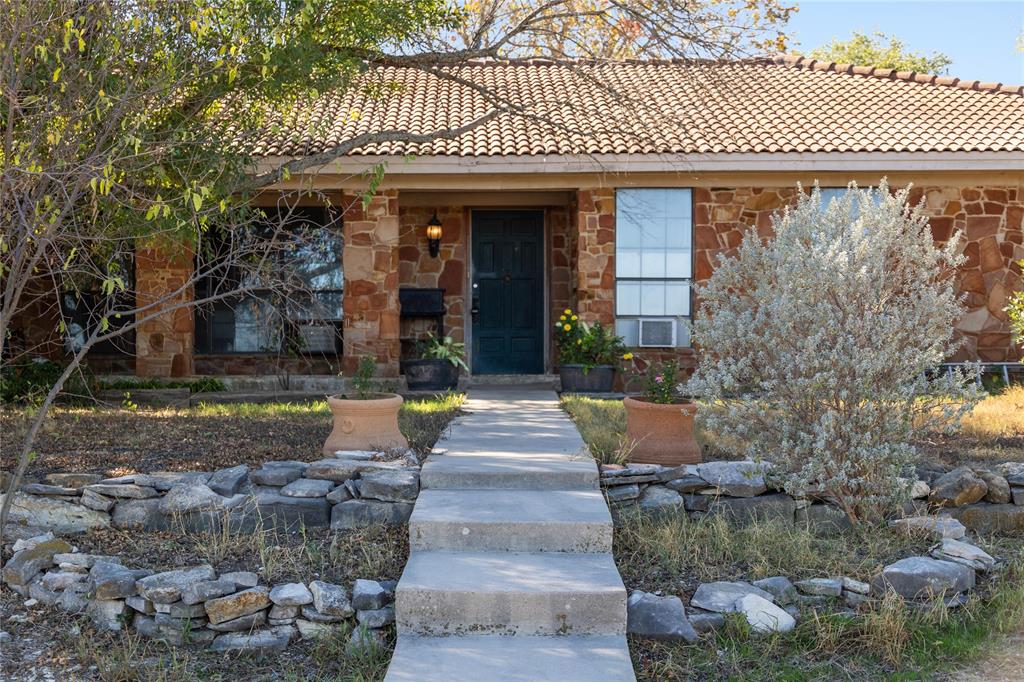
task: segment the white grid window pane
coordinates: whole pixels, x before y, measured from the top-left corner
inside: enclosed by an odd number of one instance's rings
[[[617,315],[639,315],[641,311],[641,289],[640,282],[619,282],[617,286],[616,301]]]
[[[665,259],[665,252],[661,250],[644,250],[641,255],[641,276],[645,278],[663,278],[666,276]]]
[[[616,271],[618,277],[633,278],[638,278],[642,276],[642,268],[641,264],[642,256],[642,250],[634,248],[624,248],[618,250],[616,260]]]
[[[665,282],[652,282],[644,281],[641,285],[641,315],[661,316],[666,314],[665,309]]]
[[[691,313],[689,304],[690,298],[690,284],[683,282],[666,282],[665,305],[665,315],[687,316]]]
[[[690,278],[692,267],[692,257],[689,249],[671,249],[666,252],[666,263],[665,276],[671,278]]]

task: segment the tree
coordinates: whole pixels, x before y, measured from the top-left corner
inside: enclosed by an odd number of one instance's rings
[[[876,67],[930,74],[945,74],[953,60],[941,52],[934,52],[930,55],[907,50],[905,44],[896,37],[877,32],[872,35],[854,31],[851,38],[845,41],[835,39],[826,46],[813,50],[809,55],[815,59],[840,63]]]
[[[783,52],[786,46],[786,37],[782,29],[797,6],[784,4],[781,0],[754,2],[746,0],[559,0],[544,2],[537,0],[468,0],[462,5],[466,17],[456,35],[464,46],[498,47],[500,55],[508,57],[544,57],[610,59],[683,56],[684,45],[686,56],[716,59],[744,52],[768,51]],[[532,27],[507,39],[511,28],[527,21]]]
[[[640,3],[555,0],[508,4],[507,9],[467,28],[473,8],[434,0],[6,0],[0,22],[0,129],[0,225],[0,363],[7,363],[16,318],[30,312],[39,320],[53,319],[54,335],[65,336],[69,317],[65,297],[85,302],[94,324],[81,334],[59,377],[30,417],[0,515],[1,532],[15,492],[31,461],[33,444],[49,408],[95,344],[119,338],[155,317],[218,301],[241,300],[261,289],[300,306],[308,299],[289,254],[304,246],[305,235],[292,229],[292,208],[308,187],[280,194],[280,217],[266,216],[252,201],[260,190],[374,142],[452,139],[503,114],[542,117],[484,85],[438,67],[474,58],[568,55],[561,45],[579,45],[592,22],[629,25],[633,43],[647,45],[665,57],[736,56],[745,47],[736,40],[750,25],[742,12],[757,13],[765,5],[764,25],[775,26],[784,16],[774,3],[665,0]],[[490,110],[459,127],[416,133],[400,129],[381,130],[340,141],[333,147],[260,172],[246,152],[251,138],[320,93],[359,87],[382,99],[391,91],[369,68],[378,62],[408,67],[470,87],[489,101]],[[196,260],[195,273],[166,292],[143,291],[132,283],[132,258],[157,250]],[[367,168],[366,193],[374,192],[384,167]],[[189,295],[201,280],[212,284],[194,299]],[[734,14],[709,12],[717,6],[742,8]],[[565,40],[548,40],[557,25]],[[558,111],[546,119],[557,125]]]
[[[978,388],[968,374],[940,375],[934,370],[959,347],[951,335],[962,308],[952,275],[961,259],[957,237],[937,248],[922,210],[907,206],[908,188],[891,195],[884,181],[875,191],[857,190],[853,184],[844,196],[824,205],[817,187],[793,208],[773,220],[774,236],[763,242],[752,229],[744,238],[735,258],[724,258],[698,294],[701,310],[693,326],[693,337],[700,350],[698,367],[689,387],[703,396],[701,417],[710,433],[745,446],[745,455],[770,461],[790,494],[826,498],[838,504],[853,522],[873,519],[908,494],[905,477],[912,469],[915,434],[952,424],[976,401]]]

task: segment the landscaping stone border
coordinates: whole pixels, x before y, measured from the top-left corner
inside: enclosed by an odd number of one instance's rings
[[[211,472],[161,472],[108,478],[82,473],[55,473],[47,475],[44,482],[25,483],[15,497],[7,532],[17,537],[31,537],[47,530],[62,534],[80,532],[99,527],[153,530],[173,529],[202,530],[220,527],[225,523],[240,530],[274,527],[292,531],[300,526],[344,529],[380,524],[398,525],[407,522],[419,490],[419,460],[410,450],[397,459],[384,459],[385,453],[366,451],[338,451],[335,456],[309,463],[291,460],[266,462],[254,470],[244,464]]]
[[[383,629],[394,622],[394,594],[397,581],[356,580],[351,594],[342,586],[319,581],[261,586],[258,574],[244,571],[217,574],[209,564],[158,572],[125,567],[118,557],[80,553],[69,542],[49,534],[16,543],[14,554],[3,568],[3,581],[10,589],[28,599],[27,605],[44,604],[75,614],[86,614],[98,628],[115,632],[130,628],[142,635],[178,646],[194,644],[216,651],[244,651],[263,654],[278,654],[296,639],[313,639],[350,627],[349,647],[354,650],[383,643]]]
[[[803,523],[826,532],[847,525],[845,514],[822,498],[795,498],[783,492],[773,478],[768,464],[749,461],[713,461],[700,464],[671,467],[649,464],[601,465],[601,483],[616,517],[631,510],[658,515],[687,514],[691,519],[718,514],[736,523],[747,523],[753,520],[779,520],[790,523]],[[903,509],[905,518],[895,523],[921,519],[915,524],[933,529],[939,537],[961,538],[965,529],[986,533],[1024,532],[1024,463],[1004,463],[989,469],[958,467],[948,471],[935,467],[918,467],[914,480],[908,480],[912,498]]]

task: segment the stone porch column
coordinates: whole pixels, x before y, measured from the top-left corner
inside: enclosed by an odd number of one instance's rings
[[[345,193],[343,200],[345,205],[343,264],[344,275],[343,366],[346,376],[351,375],[363,356],[372,356],[376,358],[378,376],[397,377],[399,373],[400,344],[399,321],[399,215],[397,190],[384,190],[375,195],[364,208],[361,197]]]
[[[612,188],[586,188],[577,190],[576,223],[576,285],[577,311],[581,319],[589,323],[600,322],[605,325],[614,324],[615,248],[615,194]]]
[[[166,310],[155,317],[140,324],[136,329],[136,375],[142,377],[184,377],[193,374],[194,324],[194,311],[190,306],[165,311],[179,302],[190,301],[195,297],[190,286],[180,297],[159,303],[157,310]],[[194,270],[192,251],[187,249],[174,255],[162,248],[141,248],[136,251],[135,269],[136,305],[142,307],[160,299],[168,292],[178,289],[192,277]],[[139,317],[149,315],[148,311]]]

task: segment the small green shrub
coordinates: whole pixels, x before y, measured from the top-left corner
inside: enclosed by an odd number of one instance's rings
[[[43,400],[64,371],[64,367],[49,360],[32,359],[6,363],[0,367],[0,402],[7,404],[38,404]],[[68,380],[62,390],[61,395],[66,398],[80,398],[88,395],[92,381],[88,376],[81,373],[75,373]]]

